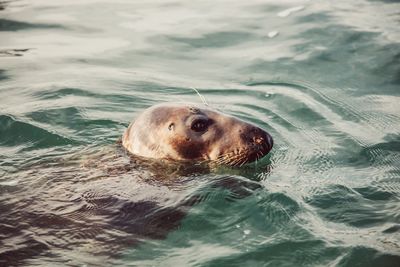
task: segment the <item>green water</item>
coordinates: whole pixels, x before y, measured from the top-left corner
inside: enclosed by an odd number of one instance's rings
[[[0,1],[0,266],[400,266],[400,26],[398,1],[194,1],[52,1],[48,0],[26,1]],[[221,168],[209,171],[188,166],[132,161],[116,143],[131,120],[146,107],[165,101],[202,102],[190,87],[196,87],[212,107],[256,124],[273,135],[275,145],[271,153],[258,163],[240,168]]]

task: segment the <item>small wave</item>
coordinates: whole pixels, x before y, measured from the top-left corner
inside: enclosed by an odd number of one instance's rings
[[[25,49],[19,48],[21,49],[0,49],[0,57],[5,57],[10,56],[17,57],[22,56],[31,49],[27,48]]]
[[[27,146],[23,149],[44,148],[49,147],[71,145],[76,144],[77,142],[69,138],[60,135],[42,128],[30,123],[20,121],[10,116],[6,115],[0,115],[0,130],[1,134],[0,141],[0,145],[5,146],[19,146],[24,143]]]
[[[64,29],[65,27],[61,25],[53,24],[33,23],[19,21],[6,19],[0,19],[0,31],[17,31],[29,29],[51,29],[53,28]]]
[[[249,40],[253,35],[248,32],[216,32],[214,33],[206,34],[200,37],[196,38],[171,37],[168,38],[172,41],[179,42],[191,46],[195,48],[216,48],[232,46],[240,44]]]
[[[371,197],[375,198],[377,197],[376,190],[374,195],[361,189],[356,190],[342,185],[332,185],[332,186],[324,188],[322,193],[312,195],[306,198],[306,203],[318,208],[318,214],[327,220],[337,223],[342,223],[356,227],[369,227],[390,221],[396,222],[396,209],[389,209],[388,204],[384,199],[371,201]],[[394,197],[391,201],[396,201]],[[382,211],[383,206],[385,211]],[[360,193],[364,193],[361,196]]]
[[[276,15],[279,17],[287,17],[291,15],[293,13],[298,12],[304,9],[306,7],[302,6],[295,6],[297,7],[293,7],[280,12]]]
[[[64,97],[72,95],[75,96],[80,96],[93,98],[94,97],[101,97],[101,95],[96,93],[93,93],[89,91],[83,89],[77,88],[60,88],[62,89],[50,90],[42,90],[39,92],[34,93],[35,97],[37,97],[41,99],[47,99],[47,100],[64,98]]]
[[[357,247],[351,248],[351,250],[342,257],[340,259],[337,263],[340,266],[353,266],[357,265],[362,266],[397,266],[400,260],[400,256],[396,255],[392,255],[388,253],[383,253],[374,249],[366,247]],[[370,255],[366,258],[365,255]]]

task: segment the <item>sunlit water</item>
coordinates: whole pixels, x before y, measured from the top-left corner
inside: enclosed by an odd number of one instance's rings
[[[400,266],[400,28],[399,1],[129,1],[63,1],[0,1],[0,266],[293,266]],[[197,88],[213,108],[254,123],[270,132],[276,142],[272,152],[256,164],[238,168],[205,169],[130,158],[116,142],[132,119],[146,107],[165,101],[202,102],[191,87]]]

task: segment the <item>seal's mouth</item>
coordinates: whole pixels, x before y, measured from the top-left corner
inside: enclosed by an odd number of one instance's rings
[[[239,167],[252,162],[257,161],[265,156],[269,153],[272,148],[273,144],[273,139],[267,134],[266,138],[262,138],[256,139],[252,143],[245,147],[239,147],[226,153],[221,154],[214,162],[217,164],[226,165],[234,167]]]

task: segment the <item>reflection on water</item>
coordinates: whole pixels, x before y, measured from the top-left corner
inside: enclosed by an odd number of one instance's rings
[[[400,57],[398,12],[400,4],[395,1],[337,1],[333,3],[301,0],[275,1],[203,1],[199,2],[169,1],[65,1],[0,1],[0,265],[49,265],[53,266],[104,265],[254,266],[269,265],[397,266],[400,261],[399,154],[400,149],[399,62]],[[165,101],[201,102],[191,87],[197,88],[212,107],[264,127],[274,138],[275,146],[270,155],[255,164],[238,168],[207,168],[203,166],[153,162],[130,157],[116,143],[129,122],[144,108]]]

